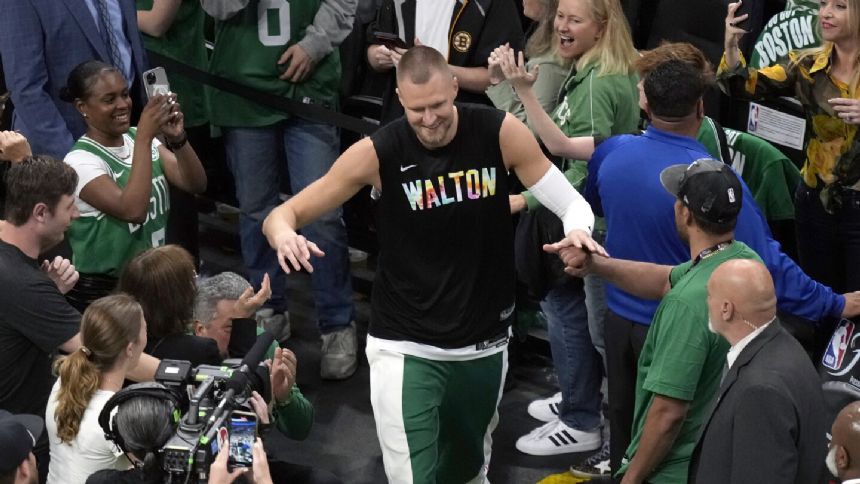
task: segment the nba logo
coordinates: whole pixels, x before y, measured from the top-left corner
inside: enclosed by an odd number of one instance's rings
[[[748,124],[747,131],[751,133],[756,133],[759,119],[759,106],[754,103],[751,103],[749,109]]]
[[[851,321],[843,319],[836,328],[826,349],[822,360],[822,364],[829,369],[836,370],[840,369],[850,341],[854,331],[854,325]]]

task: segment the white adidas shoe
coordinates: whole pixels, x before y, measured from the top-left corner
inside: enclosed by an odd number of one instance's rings
[[[600,428],[586,432],[569,427],[559,420],[545,424],[517,440],[516,448],[523,453],[542,456],[592,451],[601,447],[602,440]]]
[[[560,404],[562,400],[561,392],[559,392],[548,398],[533,401],[528,406],[527,410],[529,414],[536,419],[545,422],[551,422],[556,420],[559,418]]]

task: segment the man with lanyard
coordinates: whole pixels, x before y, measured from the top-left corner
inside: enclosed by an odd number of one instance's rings
[[[690,261],[675,266],[591,256],[580,250],[565,248],[566,242],[554,244],[553,250],[560,251],[568,272],[578,275],[596,273],[615,286],[644,299],[662,299],[653,318],[639,361],[636,384],[633,437],[620,470],[622,484],[649,482],[686,483],[689,460],[718,387],[729,343],[708,329],[707,284],[711,274],[722,262],[732,259],[761,259],[744,242],[734,241],[734,230],[743,200],[741,182],[730,166],[711,159],[699,159],[688,165],[674,165],[663,170],[659,178],[666,190],[675,197],[674,210],[677,233],[689,247]]]

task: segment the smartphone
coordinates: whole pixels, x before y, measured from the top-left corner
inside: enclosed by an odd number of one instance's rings
[[[148,99],[161,94],[165,95],[170,93],[170,88],[168,79],[165,71],[163,67],[156,67],[143,73],[143,77],[145,90]]]
[[[255,414],[251,412],[241,411],[233,411],[230,418],[229,441],[229,450],[228,467],[232,468],[241,467],[251,467],[253,463],[253,446],[256,440],[257,434],[257,418]]]
[[[379,31],[375,31],[374,35],[376,42],[385,46],[390,49],[397,48],[408,49],[407,44],[400,37],[395,34]]]
[[[737,21],[734,25],[747,31],[750,31],[752,8],[753,10],[754,2],[756,0],[743,0],[738,8],[735,12],[735,17],[738,17],[744,14],[750,15],[745,19],[741,21]]]

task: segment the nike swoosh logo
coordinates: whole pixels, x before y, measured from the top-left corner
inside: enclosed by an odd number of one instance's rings
[[[408,170],[417,166],[416,164],[411,164],[413,165],[404,166],[400,166],[400,171],[403,172],[407,171]]]

